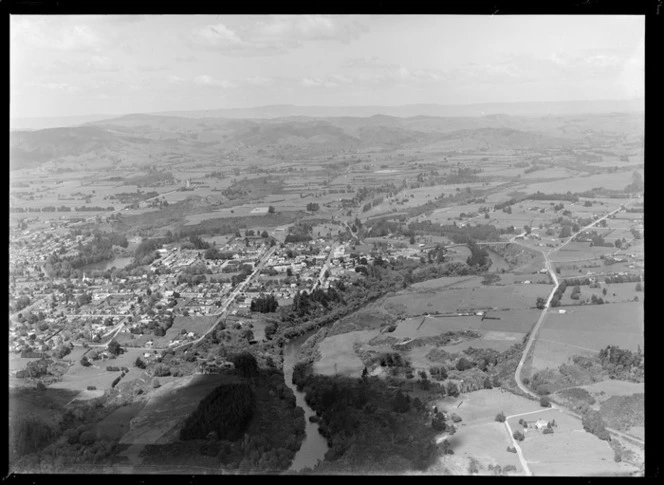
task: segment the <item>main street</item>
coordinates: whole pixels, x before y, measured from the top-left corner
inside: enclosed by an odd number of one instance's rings
[[[260,273],[265,264],[277,249],[276,245],[267,250],[256,265],[254,271],[232,291],[226,300],[221,306],[218,312],[213,315],[219,315],[215,322],[202,336],[195,340],[172,347],[173,350],[177,350],[186,346],[195,345],[202,341],[208,334],[214,330],[221,320],[222,321],[227,316],[227,312],[230,306],[238,295],[243,292],[256,275]],[[163,349],[154,349],[157,350],[165,350]]]

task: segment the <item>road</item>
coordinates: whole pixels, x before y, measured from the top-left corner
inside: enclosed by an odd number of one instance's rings
[[[544,308],[537,322],[531,331],[524,351],[515,372],[515,380],[519,388],[528,395],[536,399],[540,397],[525,386],[521,378],[523,367],[531,348],[544,321],[548,311],[552,299],[560,284],[551,260],[549,258],[550,254],[559,250],[568,244],[578,235],[603,220],[619,212],[624,209],[620,208],[613,211],[585,226],[573,234],[558,247],[547,252],[539,250],[543,255],[545,259],[545,265],[554,283],[554,287],[548,297]],[[609,432],[613,434],[640,444],[644,444],[644,441],[611,428],[606,428]],[[581,420],[581,416],[573,412],[562,406],[558,405],[552,403],[552,408],[558,409]],[[627,207],[636,201],[632,200],[624,206]]]
[[[209,333],[215,329],[218,324],[226,315],[228,309],[235,299],[246,287],[261,270],[267,261],[277,249],[276,245],[266,251],[252,273],[234,289],[220,308],[218,312],[213,315],[219,315],[215,322],[202,336],[195,340],[172,347],[173,350],[177,350],[186,346],[195,345],[202,341]],[[163,349],[153,349],[156,350],[165,350]]]
[[[325,272],[329,269],[329,265],[333,257],[334,252],[339,245],[335,243],[331,248],[327,258],[321,269],[320,273],[317,279],[312,288],[313,291],[322,284],[324,277]]]

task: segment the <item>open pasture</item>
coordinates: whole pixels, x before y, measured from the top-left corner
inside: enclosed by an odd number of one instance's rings
[[[184,342],[183,337],[184,337],[183,333],[193,332],[198,336],[202,335],[213,324],[217,317],[213,316],[176,316],[173,321],[173,325],[168,329],[163,337],[154,337],[154,347],[167,347],[172,340],[180,340]]]
[[[319,343],[318,348],[322,358],[315,362],[313,368],[314,372],[323,375],[343,375],[351,377],[358,377],[361,375],[364,365],[355,352],[353,346],[357,342],[364,343],[369,341],[379,333],[375,330],[360,330],[326,337],[323,341]]]
[[[643,347],[644,334],[643,307],[641,303],[614,303],[601,305],[588,305],[566,308],[567,312],[563,315],[550,310],[539,333],[533,349],[533,369],[555,368],[574,355],[589,355],[594,354],[609,345],[615,345],[635,352],[639,346]]]
[[[525,458],[531,470],[535,476],[584,476],[604,474],[623,474],[635,471],[635,467],[626,463],[615,463],[614,458],[614,453],[608,442],[601,440],[583,429],[581,421],[558,410],[549,409],[542,412],[522,417],[530,422],[540,419],[547,421],[555,419],[556,425],[552,434],[543,434],[541,430],[529,429],[525,432],[525,440],[520,443]],[[508,421],[513,430],[522,428],[518,423],[518,418],[513,418]]]
[[[579,300],[572,300],[571,295],[572,289],[568,287],[561,301],[561,305],[576,305],[580,302],[587,300],[590,301],[593,295],[603,298],[605,302],[615,303],[632,302],[635,296],[639,296],[639,300],[643,300],[643,292],[636,292],[636,283],[617,283],[609,284],[603,283],[600,288],[591,288],[587,285],[578,287],[581,289]],[[603,288],[606,288],[606,295],[603,294]],[[601,276],[599,279],[604,280]]]
[[[115,371],[107,371],[106,366],[125,367],[129,368],[129,374],[124,377],[124,379],[132,378],[132,373],[135,374],[140,371],[134,366],[135,359],[144,352],[136,349],[126,348],[125,352],[114,359],[92,361],[92,365],[88,367],[81,366],[80,361],[76,361],[62,377],[61,381],[51,384],[48,388],[61,389],[66,389],[74,391],[86,391],[88,386],[94,386],[99,390],[105,390],[111,387],[113,380],[120,376],[121,372]]]
[[[571,170],[565,167],[550,167],[534,171],[526,174],[524,169],[521,173],[521,178],[525,180],[537,179],[564,179],[563,182],[570,178],[579,176],[579,172]]]
[[[394,332],[390,333],[392,337],[400,339],[435,336],[448,331],[475,329],[485,334],[482,340],[487,341],[509,342],[508,347],[521,339],[524,334],[530,331],[538,316],[538,310],[513,310],[509,311],[489,311],[490,319],[483,320],[480,315],[443,317],[434,315],[407,318],[399,322]],[[501,342],[500,346],[505,346]]]
[[[613,396],[630,396],[634,394],[640,394],[645,392],[644,383],[640,383],[616,380],[607,380],[587,385],[579,386],[592,394],[599,403]]]
[[[501,352],[505,351],[514,345],[522,341],[526,333],[520,332],[487,331],[483,329],[479,331],[484,334],[478,339],[467,340],[460,343],[441,347],[445,351],[452,354],[461,352],[471,347],[477,349],[492,349]]]
[[[454,450],[454,456],[477,460],[478,464],[478,475],[491,475],[491,471],[487,470],[489,465],[498,465],[503,468],[509,464],[517,468],[511,474],[520,475],[524,472],[517,455],[507,451],[507,447],[511,446],[511,440],[503,424],[494,421],[471,424],[462,422],[456,425],[457,430],[454,436],[449,438]]]
[[[572,192],[582,192],[590,190],[597,187],[601,187],[611,190],[621,190],[630,183],[630,178],[626,177],[625,173],[606,173],[597,175],[583,176],[576,176],[564,181],[566,189]],[[540,191],[546,193],[558,192],[560,189],[561,181],[549,181],[551,182],[534,183],[528,185],[528,190],[532,192]]]
[[[449,288],[478,287],[481,285],[481,278],[476,276],[455,276],[451,277],[444,277],[428,280],[410,285],[410,291],[445,290]],[[399,295],[388,298],[387,300],[391,300],[395,298],[399,298],[402,295]],[[456,250],[460,248],[452,248]]]
[[[549,368],[554,369],[558,368],[561,364],[565,363],[574,356],[579,356],[592,357],[598,353],[593,349],[579,346],[575,344],[571,344],[554,341],[538,336],[533,345],[531,357],[532,361],[531,365],[532,373]]]
[[[429,287],[424,290],[408,292],[391,297],[387,300],[396,304],[402,304],[406,307],[404,313],[408,315],[421,315],[431,313],[452,313],[468,309],[523,310],[533,308],[537,297],[547,297],[550,291],[549,285],[534,284],[526,285],[522,284],[498,286],[477,285],[477,280],[470,280],[456,283],[439,291],[434,287]]]
[[[611,254],[617,250],[615,247],[589,246],[590,243],[586,242],[580,242],[572,241],[561,249],[551,253],[550,258],[552,262],[568,262],[575,261],[590,260],[598,258],[602,255],[606,255]]]

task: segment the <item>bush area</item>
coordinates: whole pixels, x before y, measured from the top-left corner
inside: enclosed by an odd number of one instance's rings
[[[595,435],[602,440],[609,441],[611,440],[610,434],[605,428],[605,423],[600,412],[593,410],[589,410],[584,413],[582,419],[582,423],[584,430]]]
[[[434,436],[447,427],[443,413],[429,414],[420,397],[411,398],[407,386],[394,390],[400,383],[396,380],[385,381],[375,377],[365,377],[357,379],[335,376],[313,375],[310,364],[301,364],[294,369],[293,382],[305,392],[307,402],[318,414],[321,434],[326,438],[330,447],[325,462],[315,469],[317,473],[330,472],[376,473],[381,472],[402,472],[406,470],[426,470],[449,445],[435,445]],[[412,382],[409,389],[414,389]]]
[[[167,445],[147,445],[141,456],[144,464],[156,464],[205,466],[229,471],[276,472],[286,470],[290,465],[304,437],[305,422],[302,410],[296,407],[295,397],[290,388],[285,385],[283,373],[274,369],[261,369],[250,385],[253,395],[254,405],[252,418],[245,430],[243,439],[232,441],[214,433],[207,433],[203,438],[177,442]]]
[[[644,394],[635,394],[630,396],[613,396],[600,404],[600,413],[609,427],[625,431],[632,426],[644,426],[645,422],[645,409]]]
[[[255,399],[252,389],[248,383],[236,383],[221,385],[201,401],[192,415],[187,418],[180,433],[180,440],[205,439],[209,433],[215,432],[217,436],[225,440],[234,441],[241,437],[254,413]]]

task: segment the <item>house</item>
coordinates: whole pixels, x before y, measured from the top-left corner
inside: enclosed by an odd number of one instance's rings
[[[539,430],[543,429],[547,427],[547,421],[542,419],[538,419],[536,423],[535,422],[535,427]]]
[[[565,314],[566,312],[566,310],[564,309],[559,309],[558,312],[560,314]]]

